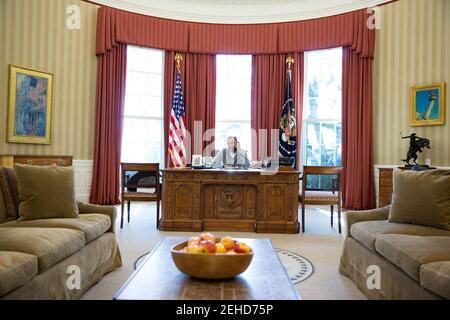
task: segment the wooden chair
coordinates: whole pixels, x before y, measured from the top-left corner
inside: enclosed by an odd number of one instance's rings
[[[156,226],[159,230],[160,203],[161,199],[161,187],[160,178],[159,163],[121,163],[121,228],[123,228],[124,208],[125,201],[127,201],[128,221],[130,223],[130,209],[131,201],[140,201],[157,202],[157,209]],[[155,192],[140,192],[138,188],[154,188]]]
[[[302,187],[302,192],[299,196],[299,202],[301,202],[302,208],[302,232],[305,233],[305,205],[309,204],[316,205],[330,205],[331,209],[331,225],[333,228],[333,220],[334,206],[337,205],[338,211],[338,223],[339,233],[341,233],[341,185],[340,181],[342,172],[342,167],[320,166],[303,166]],[[330,183],[323,187],[319,186],[313,187],[308,187],[308,178],[314,175],[325,176],[333,176],[336,178],[330,177]]]

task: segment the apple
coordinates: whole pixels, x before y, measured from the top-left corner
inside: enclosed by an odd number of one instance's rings
[[[227,251],[223,244],[219,243],[217,244],[216,245],[216,253],[227,253]]]
[[[214,235],[210,233],[202,233],[200,236],[200,240],[209,240],[214,243],[216,239]]]
[[[204,253],[204,248],[201,247],[197,245],[191,245],[193,246],[189,246],[187,250],[188,253]]]
[[[191,237],[188,241],[188,246],[194,245],[198,245],[200,241],[200,238],[198,237]]]
[[[251,248],[247,245],[245,243],[237,242],[236,242],[234,248],[237,253],[247,253],[251,252]]]
[[[235,244],[233,239],[229,236],[224,236],[220,241],[220,243],[224,246],[226,250],[229,250],[233,248]]]
[[[216,243],[210,240],[202,240],[199,245],[199,246],[204,248],[207,254],[208,253],[215,253],[216,251]]]

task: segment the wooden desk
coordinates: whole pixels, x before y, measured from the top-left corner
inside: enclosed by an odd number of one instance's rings
[[[255,232],[268,233],[299,233],[298,212],[298,184],[299,172],[291,170],[287,171],[281,171],[272,175],[262,174],[262,170],[239,170],[217,169],[203,170],[170,168],[162,170],[163,174],[162,205],[162,216],[159,229],[167,231],[200,231],[205,230]]]
[[[171,257],[170,248],[176,244],[186,240],[186,238],[168,237],[162,240],[152,252],[145,259],[121,289],[114,295],[114,299],[121,300],[244,300],[299,300],[300,296],[294,287],[269,239],[239,239],[251,246],[255,255],[246,271],[234,278],[222,280],[203,280],[193,278],[180,272],[175,265]]]

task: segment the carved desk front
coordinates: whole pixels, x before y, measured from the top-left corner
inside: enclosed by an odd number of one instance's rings
[[[181,169],[172,168],[163,170],[162,211],[162,216],[159,229],[167,231],[201,231],[206,230],[215,231],[240,231],[268,233],[298,233],[299,229],[298,218],[298,171],[280,171],[275,174],[265,174],[260,170],[253,170],[213,169],[201,170],[186,168]]]

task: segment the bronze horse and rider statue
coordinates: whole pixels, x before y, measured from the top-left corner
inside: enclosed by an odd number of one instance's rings
[[[408,150],[406,159],[401,159],[405,164],[406,167],[411,167],[415,165],[418,165],[417,162],[418,155],[417,154],[418,152],[421,153],[426,149],[430,149],[430,140],[426,138],[422,138],[417,136],[416,133],[413,133],[408,136],[404,137],[401,139],[405,139],[409,138],[410,140],[409,150]],[[410,164],[411,159],[412,161],[413,159],[414,165]]]

